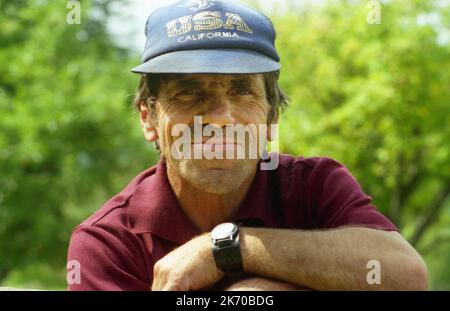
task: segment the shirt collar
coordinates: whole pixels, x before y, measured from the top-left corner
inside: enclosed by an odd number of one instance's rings
[[[165,160],[162,158],[156,166],[155,173],[147,177],[137,187],[134,194],[129,201],[129,219],[132,232],[137,233],[149,232],[160,237],[180,245],[184,244],[195,236],[201,234],[199,230],[188,217],[181,208],[171,187],[167,176]],[[258,169],[251,186],[241,206],[236,213],[229,221],[247,223],[259,223],[269,227],[273,227],[277,226],[277,218],[271,204],[270,189],[268,171],[263,171],[259,169],[260,165],[258,165]]]

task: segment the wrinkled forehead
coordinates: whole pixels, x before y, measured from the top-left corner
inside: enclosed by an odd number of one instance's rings
[[[170,88],[177,88],[206,86],[211,87],[227,87],[231,86],[254,87],[264,87],[263,74],[238,74],[234,75],[226,74],[169,74],[163,76],[162,80],[165,87]]]

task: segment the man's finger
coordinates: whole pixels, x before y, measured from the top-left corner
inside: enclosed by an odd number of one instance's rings
[[[152,291],[160,291],[163,289],[165,282],[166,284],[165,280],[161,277],[159,273],[155,273],[154,276],[152,287]]]
[[[179,285],[172,282],[173,283],[168,283],[163,287],[162,291],[181,291],[185,289],[182,289]]]

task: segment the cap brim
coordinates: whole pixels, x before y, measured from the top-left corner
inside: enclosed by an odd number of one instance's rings
[[[249,50],[227,49],[202,49],[200,50],[187,50],[168,53],[154,58],[132,69],[133,73],[208,73],[231,74],[252,74],[276,71],[282,68],[278,62],[263,54]]]

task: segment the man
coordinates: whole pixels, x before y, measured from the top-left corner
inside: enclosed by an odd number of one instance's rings
[[[427,271],[421,257],[405,240],[394,225],[371,205],[371,200],[344,166],[329,158],[299,158],[262,152],[268,140],[274,140],[274,132],[262,126],[277,124],[279,111],[286,106],[287,99],[278,86],[280,65],[278,54],[274,46],[275,32],[269,19],[258,12],[232,1],[179,1],[155,11],[149,18],[146,27],[147,42],[142,64],[132,70],[143,75],[135,102],[139,112],[145,139],[155,143],[161,155],[160,162],[139,175],[122,191],[73,231],[69,249],[68,260],[79,263],[80,277],[68,285],[71,290],[185,290],[215,289],[232,290],[291,290],[305,288],[316,290],[357,290],[361,289],[414,290],[427,289]],[[257,156],[252,156],[252,150],[257,150]]]

